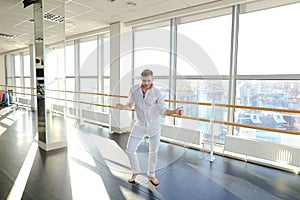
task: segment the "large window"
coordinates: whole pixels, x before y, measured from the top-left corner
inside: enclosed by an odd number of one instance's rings
[[[66,76],[69,77],[75,77],[75,61],[74,46],[74,42],[71,42],[67,43],[65,48],[66,60]]]
[[[217,17],[208,18],[203,18],[203,16],[190,16],[180,19],[181,24],[178,25],[177,44],[177,66],[176,99],[182,101],[197,102],[220,103],[227,104],[228,100],[230,63],[231,20],[231,15],[225,15],[229,10],[222,10],[222,15]],[[211,106],[201,106],[193,104],[183,104],[184,115],[200,118],[211,119],[213,110]],[[202,131],[205,140],[211,140],[209,123],[201,121],[185,120],[186,125],[182,124],[182,120],[175,120],[176,124],[183,126],[196,128]],[[227,128],[222,125],[214,125],[214,135],[218,142],[222,142]],[[227,121],[227,109],[216,107],[214,111],[215,120]],[[227,79],[220,78],[225,76]],[[200,18],[199,21],[195,19]],[[185,78],[179,78],[183,76]]]
[[[170,29],[167,22],[163,22],[165,23],[153,24],[150,26],[137,28],[134,33],[134,75],[139,77],[142,71],[147,68],[151,69],[156,77],[159,76],[169,76],[170,66]]]
[[[79,77],[80,82],[80,92],[98,93],[98,86],[97,82],[98,74],[98,61],[97,54],[98,56],[97,45],[97,36],[92,36],[94,37],[90,37],[82,39],[81,38],[79,46],[80,48],[79,52],[80,64],[79,72],[80,78]],[[80,101],[90,103],[96,103],[97,101],[97,96],[96,96],[92,94],[80,94]],[[91,105],[87,104],[81,104],[80,107],[86,109],[95,110],[95,107]]]
[[[98,71],[97,70],[97,37],[95,36],[87,38],[85,38],[80,40],[80,56],[79,54],[80,62],[80,76],[97,76]]]
[[[20,77],[21,75],[21,59],[19,54],[15,55],[14,56],[14,73],[16,74],[13,74],[17,77]]]
[[[229,75],[230,57],[231,26],[231,15],[226,15],[218,17],[196,21],[178,25],[178,34],[177,38],[178,42],[177,55],[177,71],[178,75]]]
[[[240,105],[270,108],[278,108],[292,110],[300,110],[300,90],[298,86],[300,81],[294,80],[240,80],[237,81],[236,102]],[[257,126],[287,130],[300,131],[300,115],[291,113],[259,110],[243,109],[237,109],[235,115],[235,121],[238,123],[247,124]],[[235,133],[242,136],[267,140],[269,141],[287,144],[292,141],[283,140],[287,136],[284,134],[261,130],[236,127]],[[296,138],[298,142],[300,142],[299,136],[293,136]]]
[[[108,38],[107,40],[108,34],[100,34],[102,35],[80,39],[79,48],[79,78],[79,84],[80,92],[97,93],[109,93],[110,86],[106,80],[108,80],[110,75],[110,41]],[[109,104],[109,98],[93,94],[81,94],[79,98],[81,101],[93,104],[103,104],[104,101],[106,105]],[[81,108],[89,109],[95,111],[108,111],[108,109],[102,107],[85,104],[81,104]]]
[[[145,69],[151,69],[154,74],[154,82],[155,86],[159,88],[166,99],[169,99],[169,90],[170,92],[169,80],[165,77],[169,77],[170,71],[170,23],[166,21],[162,22],[148,25],[144,27],[139,27],[135,29],[134,34],[134,85],[141,84],[141,78],[140,80],[141,72]],[[169,121],[170,119],[165,120]]]
[[[65,75],[64,56],[65,58],[64,51],[64,46],[56,46],[58,47],[53,47],[48,49],[47,54],[47,64],[45,69],[47,73],[45,75],[46,80],[47,80],[46,84],[46,89],[49,89],[48,93],[47,91],[47,96],[54,98],[66,99],[65,98],[65,93],[62,91],[65,91]],[[52,104],[66,105],[64,104],[66,103],[62,100],[57,100],[49,98],[46,105],[49,109]],[[51,90],[55,90],[56,91],[51,91]],[[63,92],[58,92],[61,91]]]
[[[66,90],[69,91],[75,91],[75,56],[74,41],[70,41],[72,42],[67,42],[65,47],[66,65]],[[75,97],[75,93],[71,92],[67,92],[66,95],[66,99],[71,101],[67,101],[66,103],[67,111],[67,115],[75,115],[75,102],[74,104]]]
[[[176,94],[177,100],[182,101],[197,102],[218,103],[227,104],[228,98],[228,92],[229,90],[228,85],[228,81],[214,80],[177,80],[176,89]],[[205,106],[193,104],[180,104],[176,106],[182,106],[184,111],[184,115],[199,118],[211,119],[213,113],[212,106]],[[186,123],[190,124],[194,124],[197,129],[202,131],[205,140],[209,140],[211,138],[210,133],[210,127],[208,122],[199,121],[196,123],[191,121]],[[227,121],[227,108],[215,107],[214,110],[214,119],[221,121]],[[222,125],[215,125],[214,128],[214,134],[216,139],[218,139],[218,142],[223,142],[226,130],[226,127]],[[178,120],[179,126],[182,120]]]
[[[239,42],[238,53],[238,75],[251,75],[274,74],[300,74],[300,61],[298,53],[300,50],[300,27],[298,27],[300,15],[300,3],[271,9],[243,14],[240,15]]]
[[[239,26],[239,40],[237,70],[236,99],[236,104],[271,108],[277,108],[293,110],[299,110],[300,91],[298,88],[300,81],[297,77],[300,73],[300,60],[297,52],[300,52],[300,38],[299,40],[300,29],[297,25],[299,20],[300,14],[299,15],[300,3],[242,14],[240,15]],[[271,111],[244,109],[237,109],[235,112],[235,122],[257,126],[287,130],[298,131],[300,127],[298,115],[292,113]],[[270,141],[290,145],[300,144],[300,137],[297,135],[291,135],[263,130],[242,128],[236,127],[234,133],[242,136]]]
[[[101,84],[98,85],[102,86],[98,89],[102,89],[100,91],[105,94],[110,94],[110,40],[108,37],[109,35],[107,34],[103,34],[99,43],[100,55],[99,53],[100,58],[98,59],[102,62],[99,63],[102,70],[100,71],[102,72],[101,77],[99,77]],[[110,97],[108,96],[99,96],[98,101],[106,105],[110,105]],[[106,112],[109,112],[109,108],[107,107],[98,107],[98,111],[99,110]]]
[[[102,56],[104,57],[100,60],[102,61],[101,64],[104,70],[103,73],[104,76],[110,76],[110,39],[106,38],[102,39],[101,40],[101,49],[100,47],[101,51],[101,58]]]
[[[31,84],[30,61],[30,57],[28,52],[20,52],[12,55],[13,60],[12,65],[13,63],[13,69],[11,73],[12,75],[12,82],[11,84],[9,83],[10,86],[16,86],[16,88],[10,88],[15,91],[15,97],[20,97],[30,99],[31,89],[26,89],[23,87],[32,87]],[[9,75],[10,77],[10,70],[8,70]]]
[[[30,71],[31,73],[30,62],[30,55],[28,53],[24,53],[23,59],[24,71],[24,77],[28,77],[29,78],[31,76]]]

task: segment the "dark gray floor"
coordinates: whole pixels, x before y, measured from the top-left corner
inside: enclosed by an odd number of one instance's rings
[[[67,148],[46,152],[40,149],[30,150],[36,144],[34,139],[36,132],[35,115],[28,111],[18,111],[14,114],[7,115],[5,121],[1,116],[0,127],[8,129],[0,135],[0,199],[6,199],[15,187],[17,178],[22,174],[24,166],[28,162],[30,153],[34,152],[31,164],[28,170],[28,177],[23,178],[24,187],[13,191],[19,192],[20,198],[29,200],[40,199],[59,199],[111,199],[115,200],[130,199],[186,199],[190,200],[199,199],[231,199],[300,199],[300,176],[291,173],[218,156],[213,164],[208,161],[209,154],[161,142],[159,156],[157,176],[161,182],[160,186],[155,187],[149,183],[145,173],[139,176],[135,185],[127,184],[127,179],[130,175],[128,160],[124,151],[129,134],[109,134],[104,130],[93,125],[87,125],[78,128],[74,121],[58,116],[49,116],[50,128],[54,134],[61,132],[64,136],[67,132],[69,144]],[[147,156],[147,139],[140,144],[139,152],[142,168],[146,168]]]

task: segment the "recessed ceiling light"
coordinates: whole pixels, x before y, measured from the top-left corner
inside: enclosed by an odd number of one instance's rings
[[[138,4],[136,2],[132,2],[130,1],[125,3],[129,6],[136,6]]]

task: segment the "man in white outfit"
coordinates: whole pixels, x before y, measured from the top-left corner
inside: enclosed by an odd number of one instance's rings
[[[149,146],[148,167],[147,176],[148,174],[151,183],[156,186],[159,184],[159,180],[155,176],[155,172],[157,160],[157,155],[159,147],[161,127],[160,124],[162,116],[167,115],[174,114],[181,115],[182,109],[178,108],[174,110],[167,110],[164,105],[164,100],[162,95],[159,89],[154,86],[153,81],[153,73],[150,69],[145,69],[141,74],[142,84],[133,86],[130,90],[129,101],[126,105],[120,104],[115,105],[121,110],[126,110],[130,109],[134,107],[136,112],[137,120],[131,132],[128,140],[127,145],[126,151],[128,155],[133,173],[131,178],[127,181],[130,183],[135,183],[136,176],[140,173],[140,169],[138,157],[136,152],[139,145],[144,136],[148,134],[149,140]]]

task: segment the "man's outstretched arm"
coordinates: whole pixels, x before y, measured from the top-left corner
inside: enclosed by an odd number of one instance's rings
[[[178,115],[182,115],[182,107],[179,107],[174,110],[166,110],[164,114],[166,115],[170,115],[174,114]]]
[[[130,110],[131,108],[131,106],[128,102],[126,105],[119,103],[115,105],[117,106],[116,107],[120,110]]]

